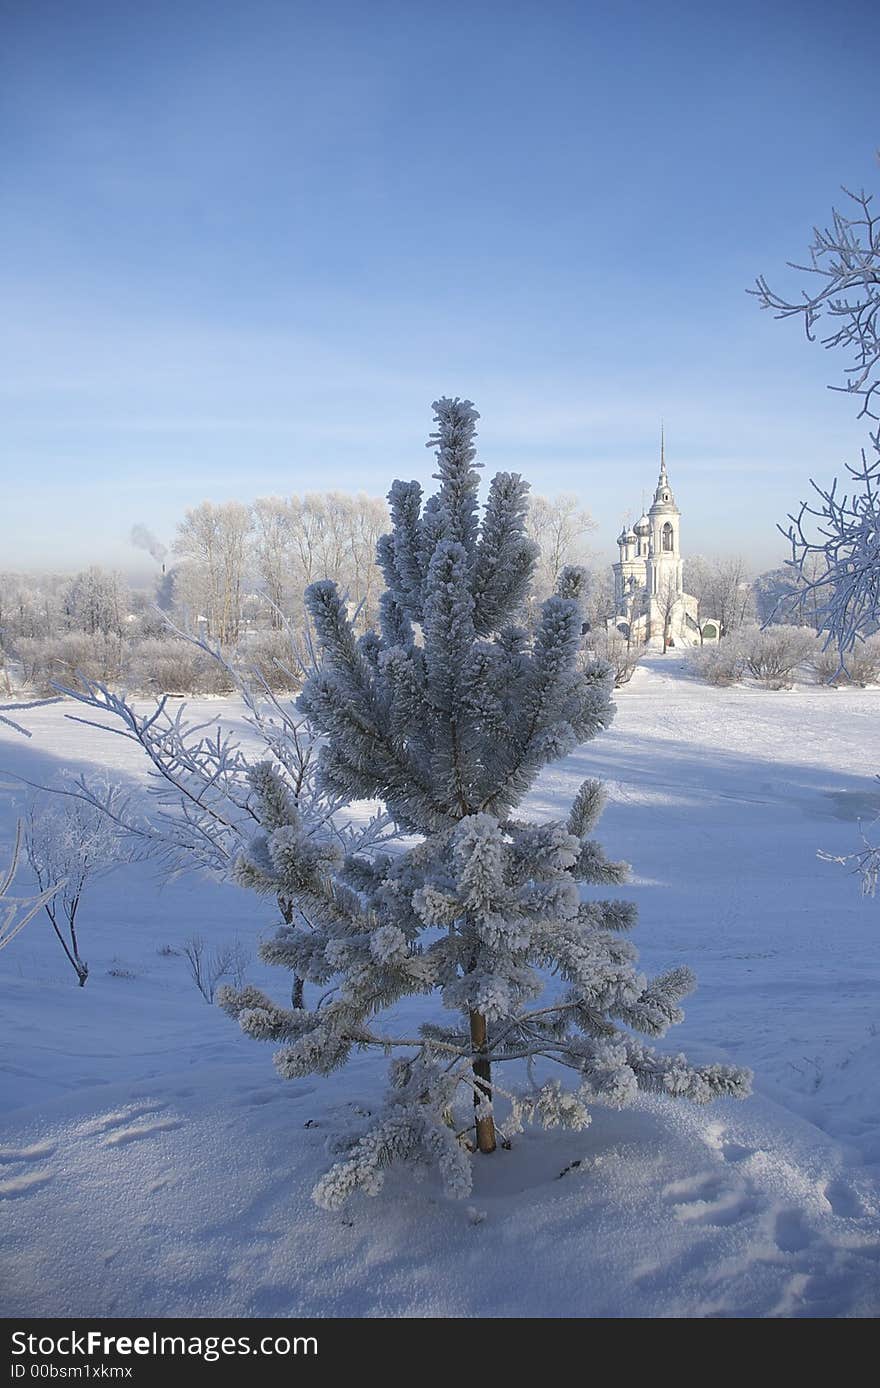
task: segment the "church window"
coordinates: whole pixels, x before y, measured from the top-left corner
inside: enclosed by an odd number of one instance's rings
[[[673,552],[673,528],[670,522],[664,524],[662,532],[662,550],[665,552]]]

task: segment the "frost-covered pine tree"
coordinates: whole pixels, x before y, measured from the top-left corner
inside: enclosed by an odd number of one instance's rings
[[[493,1152],[499,1125],[504,1139],[527,1121],[584,1128],[592,1101],[622,1105],[643,1089],[701,1100],[748,1093],[748,1073],[723,1064],[690,1065],[683,1056],[657,1053],[633,1033],[656,1037],[683,1017],[678,1004],[694,982],[685,968],[648,982],[624,933],[634,924],[634,906],[581,891],[625,880],[626,865],[609,861],[592,833],[604,800],[598,782],[584,782],[564,822],[532,823],[516,818],[517,807],[543,767],[605,729],[612,718],[611,672],[604,663],[578,667],[583,571],[565,569],[531,636],[519,625],[537,554],[524,529],[527,486],[516,474],[497,474],[480,521],[474,440],[477,412],[469,401],[443,399],[435,403],[438,492],[423,505],[419,484],[395,482],[390,493],[393,530],[380,541],[379,557],[387,585],[381,604],[381,629],[356,639],[341,595],[330,580],[313,584],[305,594],[322,660],[300,695],[299,708],[326,738],[318,770],[328,796],[348,801],[378,797],[410,839],[398,854],[352,855],[305,823],[268,762],[253,770],[251,782],[261,829],[237,864],[239,881],[271,895],[292,897],[311,926],[285,925],[263,949],[264,959],[287,967],[325,992],[317,1005],[285,1010],[253,988],[224,991],[222,1003],[249,1035],[282,1043],[275,1065],[286,1078],[333,1071],[358,1047],[395,1051],[386,1108],[365,1132],[352,1136],[314,1192],[318,1203],[334,1209],[356,1190],[375,1194],[393,1160],[438,1165],[452,1194],[470,1191],[472,1151]],[[380,1015],[405,995],[436,993],[450,1014],[448,1023],[426,1022],[414,1037],[389,1033]],[[528,1087],[515,1091],[498,1087],[496,1066],[526,1061]],[[546,1074],[554,1064],[570,1078],[567,1086]],[[506,1102],[503,1123],[494,1110],[499,1096]]]

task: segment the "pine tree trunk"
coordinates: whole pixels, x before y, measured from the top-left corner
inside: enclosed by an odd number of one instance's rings
[[[295,1009],[300,1009],[304,1007],[304,979],[294,973],[291,995],[291,1006]],[[289,925],[293,922],[295,909],[293,900],[280,894],[277,897],[279,909],[286,924]]]
[[[483,1014],[471,1011],[469,1015],[472,1046],[475,1054],[473,1062],[473,1072],[480,1094],[474,1093],[474,1106],[478,1106],[482,1098],[491,1102],[491,1065],[487,1052],[487,1028],[486,1019]],[[487,1154],[493,1152],[496,1148],[495,1124],[492,1116],[477,1119],[475,1124],[478,1150]]]

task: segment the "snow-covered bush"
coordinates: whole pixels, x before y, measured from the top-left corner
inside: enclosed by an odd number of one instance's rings
[[[360,1049],[396,1052],[386,1107],[367,1129],[345,1141],[340,1158],[315,1189],[317,1203],[336,1209],[355,1191],[376,1194],[391,1161],[437,1165],[450,1192],[464,1196],[471,1186],[471,1151],[496,1148],[496,1098],[508,1102],[500,1130],[506,1139],[528,1122],[584,1128],[592,1102],[622,1106],[642,1089],[704,1101],[719,1095],[745,1096],[750,1077],[738,1068],[656,1052],[632,1033],[658,1037],[681,1018],[680,1001],[694,984],[689,970],[678,967],[651,982],[637,969],[635,949],[622,936],[635,922],[635,907],[618,899],[582,894],[581,885],[615,886],[626,879],[626,865],[610,861],[591,834],[604,802],[598,782],[584,782],[564,822],[529,823],[515,810],[543,767],[609,726],[612,672],[602,661],[580,667],[583,571],[564,568],[531,637],[517,621],[525,606],[537,554],[524,529],[527,486],[515,473],[495,476],[480,523],[474,441],[477,413],[468,401],[442,399],[435,404],[438,493],[423,506],[419,484],[395,482],[390,493],[393,531],[380,540],[379,556],[387,587],[380,604],[381,629],[357,638],[335,583],[317,582],[305,594],[322,662],[306,681],[298,706],[326,740],[320,752],[320,787],[339,802],[378,797],[411,840],[396,853],[353,852],[302,811],[276,768],[268,761],[248,769],[252,812],[261,825],[236,863],[237,880],[267,895],[296,902],[300,915],[260,949],[264,961],[288,968],[316,989],[303,1006],[285,1008],[255,988],[224,989],[217,999],[251,1037],[281,1043],[274,1062],[282,1077],[330,1073]],[[406,994],[440,995],[450,1020],[426,1020],[415,1035],[399,1035],[382,1015]],[[493,1064],[526,1062],[529,1085],[517,1092],[499,1088]],[[570,1089],[545,1073],[555,1063],[572,1076]]]
[[[298,690],[301,686],[303,665],[307,657],[306,646],[290,631],[273,630],[259,632],[240,644],[238,658],[240,668],[250,667],[256,672],[261,683],[278,693]]]
[[[80,690],[93,683],[125,688],[136,694],[154,696],[160,694],[203,696],[229,694],[235,685],[226,664],[213,658],[211,651],[177,634],[169,634],[132,640],[74,631],[55,638],[19,638],[14,649],[20,665],[22,686],[42,694],[53,693],[57,684]],[[230,652],[230,659],[240,661],[243,667],[254,664],[274,688],[291,687],[290,676],[281,674],[275,659],[284,657],[289,665],[291,658],[290,641],[268,631],[237,653]]]
[[[33,800],[29,807],[25,825],[25,845],[28,860],[40,889],[47,897],[43,904],[54,931],[81,987],[85,985],[90,969],[80,953],[77,920],[84,892],[90,881],[109,870],[119,858],[119,843],[108,817],[78,797],[65,795],[53,801],[41,797]],[[61,884],[51,893],[53,884]]]
[[[10,657],[10,653],[0,639],[0,688],[5,696],[11,697],[12,693],[12,686],[9,667]]]
[[[45,642],[42,638],[28,637],[19,637],[14,644],[14,655],[19,665],[21,688],[37,690],[44,686],[47,678],[46,664],[44,654]]]
[[[688,652],[687,663],[692,672],[710,684],[719,687],[725,687],[733,684],[742,679],[745,672],[745,657],[738,632],[715,643],[692,647]]]
[[[585,644],[579,658],[582,667],[586,666],[591,658],[601,660],[610,666],[614,675],[614,687],[618,689],[630,681],[643,652],[643,648],[627,641],[617,629],[591,631],[585,639]]]
[[[186,641],[167,636],[148,639],[139,642],[133,647],[125,682],[130,689],[139,693],[177,693],[194,694],[203,692],[203,676],[208,661],[204,653]]]
[[[835,647],[823,646],[814,654],[811,662],[818,684],[851,685],[863,687],[880,682],[880,636],[873,636],[857,643],[846,657],[846,664],[842,667],[839,653]]]
[[[743,628],[738,640],[747,672],[768,688],[777,690],[791,687],[798,669],[814,657],[816,649],[816,634],[812,629],[782,625],[763,627],[758,626]]]
[[[765,627],[747,626],[715,643],[691,648],[687,657],[689,667],[698,677],[715,686],[726,687],[750,676],[771,689],[790,688],[799,667],[806,665],[813,667],[817,651],[816,635],[811,629],[782,625]]]
[[[825,648],[820,644],[819,648],[815,651],[810,659],[809,664],[817,684],[838,687],[849,682],[846,671],[842,668],[839,656],[836,649]]]
[[[115,683],[124,681],[128,657],[128,644],[122,637],[111,634],[72,631],[53,638],[20,638],[16,643],[15,652],[21,663],[23,684],[37,693],[49,696],[55,692],[55,682],[81,688],[82,680]]]
[[[233,681],[227,669],[199,645],[177,636],[143,640],[132,647],[124,683],[133,691],[144,694],[210,695],[228,693],[233,689]]]
[[[856,644],[848,655],[846,667],[849,681],[856,686],[862,687],[880,682],[880,634],[876,634]]]

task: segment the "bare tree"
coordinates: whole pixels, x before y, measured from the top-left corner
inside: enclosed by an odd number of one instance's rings
[[[377,545],[380,537],[388,527],[388,509],[384,500],[359,494],[352,501],[349,523],[350,537],[351,589],[354,602],[363,609],[364,625],[373,625],[377,618],[378,595],[381,589],[381,575],[376,562]]]
[[[590,631],[596,631],[602,629],[617,615],[613,571],[609,565],[589,570],[584,609],[584,615]]]
[[[780,529],[790,541],[793,555],[787,565],[795,572],[800,599],[806,594],[813,599],[816,624],[828,633],[828,644],[836,644],[843,667],[847,652],[880,624],[880,428],[869,436],[873,457],[862,451],[859,463],[845,465],[854,489],[839,491],[836,478],[828,488],[811,481],[816,498],[804,502]],[[852,204],[850,217],[833,208],[830,227],[815,230],[808,266],[790,262],[792,267],[824,281],[814,294],[805,290],[796,304],[770,291],[764,276],[758,278],[754,291],[763,306],[775,309],[778,317],[802,315],[808,337],[812,340],[814,326],[824,314],[837,326],[822,342],[826,348],[843,348],[856,354],[845,370],[846,390],[861,398],[860,416],[879,417],[874,411],[880,380],[880,219],[872,213],[873,195],[844,191]]]
[[[753,599],[751,584],[745,562],[741,556],[732,556],[717,562],[715,569],[715,581],[712,591],[712,596],[723,631],[730,632],[736,630],[748,620],[751,614]]]
[[[579,668],[586,669],[591,661],[597,658],[609,664],[614,672],[614,684],[617,689],[629,682],[639,662],[644,648],[634,644],[612,626],[610,629],[599,629],[589,634],[587,645],[579,654]]]
[[[757,619],[764,625],[775,624],[808,625],[818,632],[822,630],[824,619],[823,605],[821,597],[822,582],[828,568],[826,554],[822,551],[806,557],[802,572],[788,564],[760,575],[754,580],[753,587]]]
[[[684,561],[683,580],[685,590],[697,600],[698,608],[696,621],[701,633],[704,621],[711,618],[718,622],[724,635],[728,635],[737,630],[751,615],[753,595],[746,564],[742,556],[708,559],[701,556],[693,556]]]
[[[71,579],[56,574],[28,575],[5,573],[0,576],[0,625],[7,640],[14,642],[23,637],[49,637],[68,625],[64,612],[64,599]]]
[[[243,577],[250,536],[253,524],[250,509],[237,501],[217,505],[207,501],[188,511],[180,526],[174,548],[177,553],[191,561],[205,585],[206,611],[210,634],[223,645],[234,643],[239,635]]]
[[[123,620],[127,607],[127,596],[119,575],[105,570],[98,566],[92,566],[76,576],[70,583],[64,597],[64,609],[71,626],[90,635],[120,635],[123,628]]]
[[[540,548],[538,577],[537,581],[541,596],[553,591],[559,574],[566,565],[578,562],[585,557],[584,538],[597,526],[588,510],[582,508],[578,498],[572,494],[560,494],[553,498],[536,495],[530,496],[527,517],[527,532]]]
[[[672,622],[681,599],[681,596],[675,578],[666,575],[653,599],[654,607],[659,619],[662,645],[662,654],[666,653],[670,645]]]
[[[270,604],[270,623],[273,629],[282,630],[285,615],[290,614],[290,601],[295,582],[294,536],[294,515],[289,499],[274,497],[256,499],[253,508],[255,531],[254,555],[255,567]]]
[[[299,597],[306,586],[317,578],[332,577],[364,613],[364,625],[375,621],[376,594],[379,588],[379,573],[376,563],[376,546],[389,518],[386,505],[382,499],[332,492],[310,493],[302,497],[259,499],[254,505],[256,534],[255,553],[256,570],[272,607],[274,626],[280,630],[285,616],[300,617]]]
[[[862,451],[859,463],[845,465],[854,490],[838,492],[836,478],[828,488],[811,481],[815,496],[813,503],[804,502],[782,530],[791,543],[792,555],[789,564],[817,603],[817,620],[827,633],[826,646],[837,646],[840,671],[845,670],[847,654],[880,626],[880,427],[870,436],[871,456]],[[780,318],[801,314],[808,338],[812,339],[815,324],[826,314],[834,328],[822,341],[826,349],[841,348],[853,355],[844,370],[846,391],[860,397],[859,417],[880,418],[875,411],[880,380],[880,219],[872,212],[873,195],[844,191],[852,204],[850,217],[833,208],[831,226],[814,232],[809,264],[792,267],[824,281],[815,294],[804,290],[797,304],[773,293],[762,276],[754,289],[763,307],[774,309]],[[863,850],[835,860],[850,863],[860,876],[864,892],[875,893],[880,867],[880,848],[863,835]],[[810,565],[818,561],[818,576],[810,577]]]
[[[98,809],[80,799],[75,798],[63,803],[50,804],[44,800],[33,800],[28,809],[25,828],[25,843],[28,860],[41,891],[47,898],[43,904],[53,929],[76,976],[80,987],[84,986],[89,973],[89,967],[80,954],[77,919],[84,891],[89,880],[109,870],[119,856],[119,847],[110,822]]]
[[[703,628],[705,620],[718,615],[711,611],[709,600],[712,589],[712,570],[709,562],[701,555],[690,555],[683,562],[683,588],[696,602],[696,611],[693,619],[697,629],[700,645],[703,645]]]
[[[798,512],[789,516],[789,529],[780,528],[792,545],[792,560],[788,562],[798,578],[795,588],[798,600],[810,602],[818,630],[828,631],[828,644],[837,644],[841,668],[845,668],[847,652],[880,626],[880,428],[871,440],[877,456],[870,462],[863,451],[859,465],[847,465],[847,471],[858,486],[851,493],[838,491],[836,478],[828,489],[812,483],[817,501],[802,503]]]

